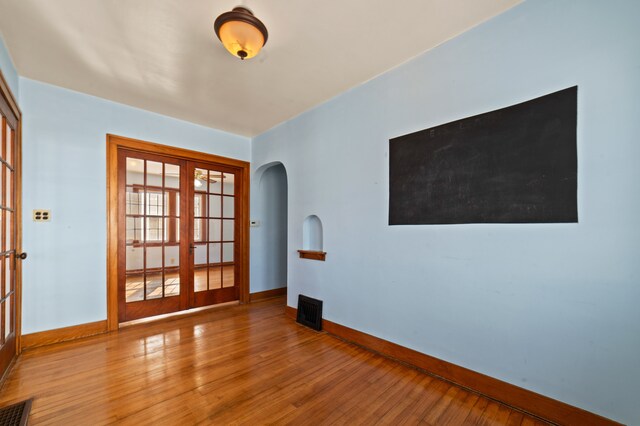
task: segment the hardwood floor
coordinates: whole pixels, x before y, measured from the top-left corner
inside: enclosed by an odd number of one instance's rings
[[[114,333],[24,351],[0,391],[0,406],[35,396],[30,424],[96,425],[109,424],[164,424],[177,425],[200,424],[408,424],[456,425],[469,424],[496,425],[541,425],[545,423],[458,387],[324,333],[319,333],[298,325],[284,315],[284,298],[280,297],[251,304],[224,308],[174,320],[131,326]]]

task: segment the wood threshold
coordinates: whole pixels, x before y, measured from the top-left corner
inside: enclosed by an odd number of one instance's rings
[[[287,287],[278,288],[259,292],[251,293],[250,296],[250,301],[253,302],[270,298],[282,296],[287,294]]]
[[[5,371],[0,378],[0,389],[2,389],[6,381],[17,361],[19,357],[19,355],[18,355],[13,358]]]
[[[33,348],[46,345],[83,338],[107,332],[107,321],[103,320],[94,322],[39,332],[28,334],[21,336],[21,345],[23,349]]]
[[[191,316],[194,316],[205,313],[209,313],[210,311],[239,305],[239,301],[233,301],[229,302],[221,303],[218,304],[200,307],[158,315],[120,323],[120,329],[142,324],[162,322],[163,321],[171,321]]]
[[[322,323],[324,331],[346,341],[351,342],[377,353],[413,366],[430,374],[459,386],[500,402],[516,409],[554,423],[563,424],[590,425],[620,425],[622,424],[582,409],[534,392],[437,358],[333,322],[323,319]],[[294,321],[297,316],[297,309],[286,305],[284,313]]]
[[[326,257],[326,252],[319,251],[305,250],[298,250],[300,259],[301,258],[308,259],[312,260],[325,261]]]

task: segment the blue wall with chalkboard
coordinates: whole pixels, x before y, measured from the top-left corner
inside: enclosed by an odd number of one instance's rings
[[[288,250],[288,304],[296,307],[298,292],[324,301],[323,314],[326,319],[463,366],[628,424],[640,424],[638,397],[640,346],[640,168],[640,0],[529,0],[434,49],[253,139],[251,163],[255,169],[278,160],[286,166],[289,185],[289,248],[302,244],[302,222],[311,213],[321,217],[327,262],[305,262],[297,259],[295,250]],[[576,130],[578,223],[480,223],[389,226],[391,139],[516,105],[578,85]],[[252,274],[261,274],[260,265],[252,265]]]

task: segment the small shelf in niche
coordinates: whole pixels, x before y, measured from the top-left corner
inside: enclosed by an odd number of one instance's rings
[[[309,250],[298,250],[300,259],[301,258],[313,260],[325,261],[326,256],[326,252],[321,251]]]

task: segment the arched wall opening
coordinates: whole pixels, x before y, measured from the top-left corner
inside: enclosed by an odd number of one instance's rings
[[[257,205],[251,220],[257,220],[257,226],[253,228],[251,237],[254,249],[251,254],[253,267],[251,279],[252,293],[266,291],[281,288],[287,286],[288,194],[287,174],[284,166],[280,163],[272,163],[259,168],[254,175],[254,183],[258,190],[254,201]]]

